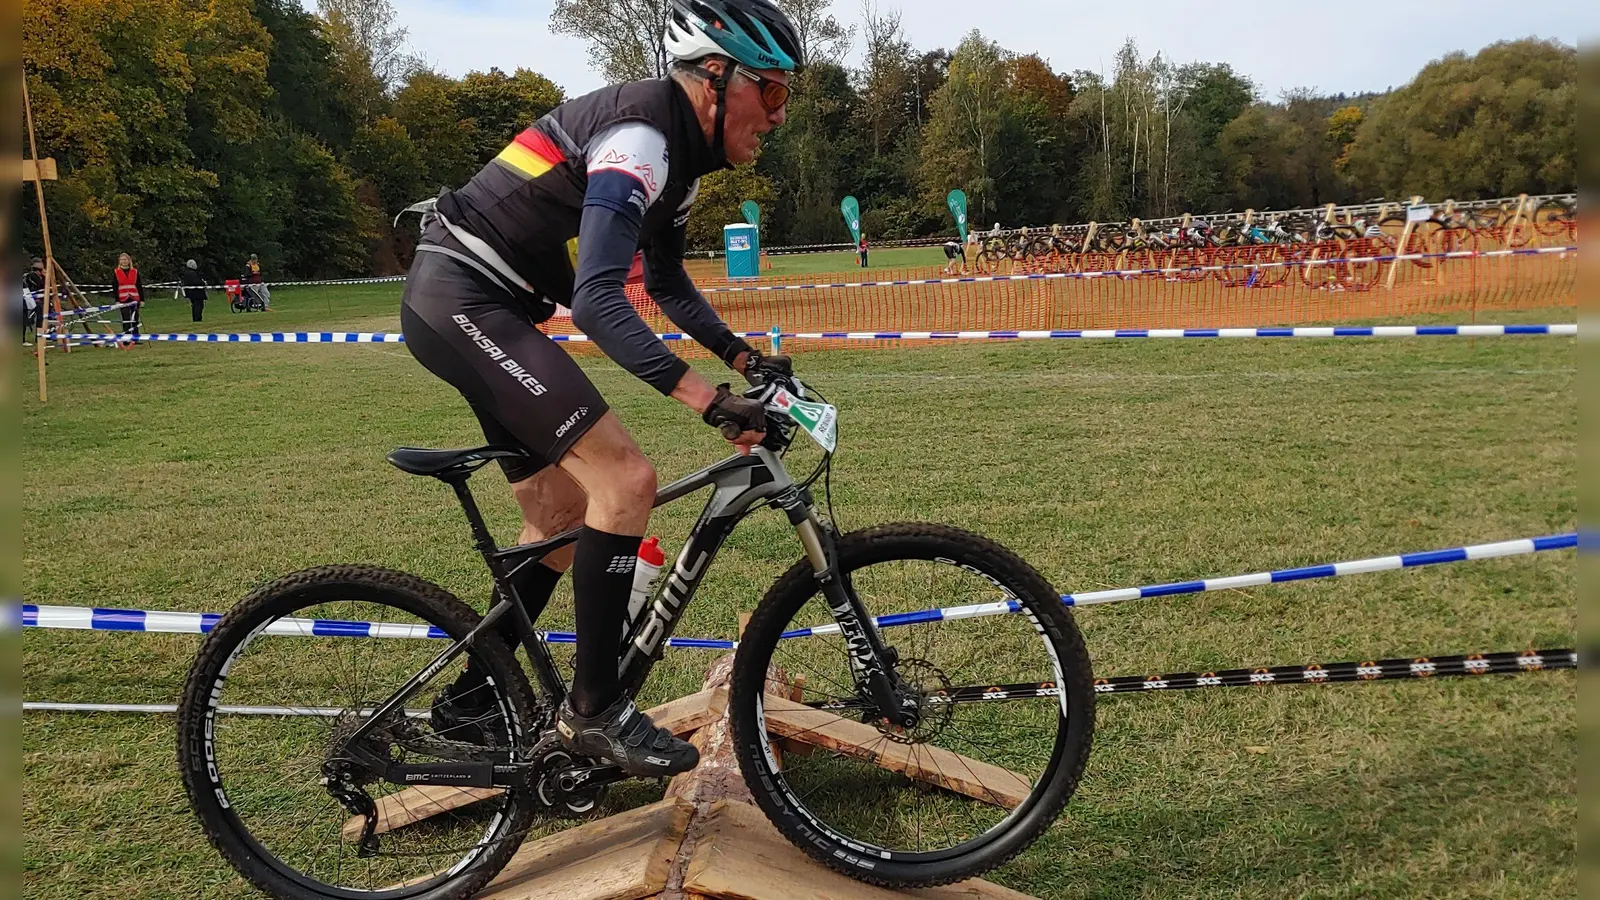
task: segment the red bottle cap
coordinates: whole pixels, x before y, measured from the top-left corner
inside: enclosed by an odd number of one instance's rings
[[[639,559],[658,568],[664,564],[664,555],[660,547],[659,537],[651,536],[641,542],[637,555]]]

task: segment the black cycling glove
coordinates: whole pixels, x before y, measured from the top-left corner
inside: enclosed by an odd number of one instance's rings
[[[703,420],[708,424],[720,429],[725,438],[732,440],[745,431],[765,432],[766,426],[766,413],[762,404],[758,401],[732,393],[727,383],[717,385],[716,396],[703,415]]]
[[[792,358],[787,355],[762,355],[759,351],[752,349],[746,363],[745,372],[745,378],[753,383],[758,383],[754,376],[760,371],[773,372],[785,376],[793,376],[793,365]]]

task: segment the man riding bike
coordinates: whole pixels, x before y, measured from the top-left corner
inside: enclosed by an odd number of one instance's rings
[[[671,321],[732,368],[745,373],[760,357],[718,317],[683,270],[686,223],[703,175],[755,159],[761,136],[784,122],[789,78],[804,63],[794,25],[770,0],[673,0],[663,42],[674,64],[668,77],[607,87],[563,104],[525,130],[466,185],[414,208],[424,213],[422,241],[406,283],[400,320],[407,346],[420,363],[463,393],[491,443],[521,447],[529,458],[500,461],[524,516],[521,543],[537,542],[583,523],[577,544],[511,575],[512,588],[524,606],[541,607],[568,566],[573,573],[577,638],[573,684],[555,719],[562,741],[572,752],[611,762],[633,775],[664,776],[688,770],[698,762],[698,751],[637,712],[618,685],[619,649],[636,556],[657,491],[656,472],[603,398],[565,351],[536,328],[561,304],[570,307],[574,323],[609,357],[663,394],[683,403],[714,427],[734,422],[742,433],[730,441],[745,454],[765,436],[763,406],[705,380],[656,337],[623,294],[634,253],[643,252],[646,289]],[[483,675],[469,667],[435,701],[433,729],[457,740],[482,739],[478,724],[495,715]]]

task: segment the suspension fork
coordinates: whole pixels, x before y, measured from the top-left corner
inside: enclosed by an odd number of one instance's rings
[[[869,613],[861,603],[847,577],[838,569],[833,530],[820,522],[808,491],[791,487],[773,499],[782,508],[795,529],[824,596],[847,644],[851,668],[860,681],[864,682],[870,697],[882,715],[898,726],[915,727],[914,712],[902,709],[895,690],[894,666],[897,660],[893,651],[885,645]]]

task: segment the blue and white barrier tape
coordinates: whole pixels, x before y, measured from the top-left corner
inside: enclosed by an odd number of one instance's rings
[[[241,281],[240,285],[246,287],[254,286],[277,287],[308,286],[337,286],[393,283],[404,282],[405,275],[347,279],[329,279],[319,280],[258,282]],[[226,285],[187,285],[180,282],[156,282],[145,284],[146,290],[163,289],[186,289],[201,288],[214,291],[226,291]],[[83,293],[109,293],[115,286],[104,284],[76,285]]]
[[[202,634],[210,632],[221,618],[219,613],[174,612],[24,604],[21,608],[21,622],[24,628]],[[445,638],[445,632],[433,626],[317,619],[285,618],[271,622],[262,633],[278,636],[320,637]],[[714,644],[713,649],[732,647],[732,642],[682,638],[668,638],[668,647],[699,648]],[[570,632],[538,632],[540,639],[548,643],[575,643],[576,635]]]
[[[1577,336],[1577,323],[1495,325],[1420,325],[1157,329],[1078,329],[1028,330],[778,332],[779,338],[809,340],[970,340],[993,339],[1017,340],[1050,339],[1289,338],[1397,337],[1453,336],[1484,337],[1528,335]],[[246,333],[216,332],[208,333],[163,333],[116,336],[124,340],[147,342],[287,344],[336,344],[404,343],[401,333],[339,332]],[[107,339],[107,335],[68,333],[49,333],[44,340],[80,340]],[[582,334],[550,334],[554,342],[587,343],[591,338]],[[665,342],[691,341],[684,333],[663,333],[656,335]],[[738,333],[745,338],[772,338],[772,331],[753,331]]]
[[[1145,598],[1238,589],[1293,581],[1337,577],[1447,563],[1531,554],[1537,552],[1574,548],[1579,544],[1576,532],[1547,536],[1255,573],[1219,578],[1062,595],[1065,605],[1077,607],[1106,604]],[[1020,611],[1020,605],[1014,600],[966,606],[899,613],[876,617],[878,626],[891,626],[997,615]],[[839,625],[831,624],[786,632],[784,637],[799,637],[839,632]]]
[[[89,307],[82,307],[63,310],[62,319],[69,319],[78,318],[121,309],[134,304],[130,303],[118,303]],[[57,317],[52,313],[44,315],[45,321],[56,321]],[[39,297],[42,292],[36,292],[35,297]]]
[[[1068,606],[1091,606],[1145,598],[1237,589],[1294,581],[1335,577],[1573,548],[1580,543],[1576,532],[1539,537],[1201,580],[1063,595],[1061,599]],[[214,628],[220,614],[33,605],[28,603],[21,608],[23,628],[180,633],[205,633]],[[276,635],[334,637],[441,638],[445,632],[430,626],[287,618],[270,623],[264,633]],[[884,627],[1001,615],[1020,611],[1020,604],[1013,600],[890,614],[875,618],[877,625]],[[668,638],[667,646],[700,649],[734,649],[738,643],[729,639]],[[784,632],[785,639],[839,633],[836,623]],[[538,632],[540,639],[550,643],[575,643],[575,634],[568,632]]]

